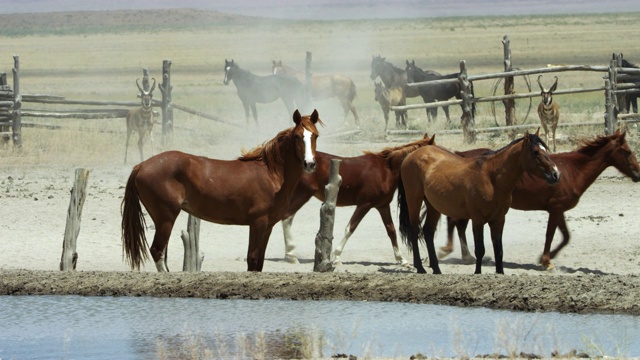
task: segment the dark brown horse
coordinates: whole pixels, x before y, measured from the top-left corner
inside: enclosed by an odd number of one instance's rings
[[[544,144],[537,134],[525,133],[524,137],[516,140],[494,154],[472,158],[464,158],[438,146],[425,146],[408,155],[402,164],[398,190],[398,200],[400,224],[399,229],[404,241],[411,246],[414,258],[414,265],[419,273],[426,273],[419,254],[418,239],[420,232],[420,211],[423,201],[426,206],[426,220],[422,230],[426,241],[430,266],[435,274],[440,274],[433,238],[441,214],[459,219],[472,219],[476,259],[476,274],[481,273],[481,261],[485,252],[483,234],[484,224],[489,224],[493,245],[497,273],[503,274],[502,234],[506,215],[511,203],[512,192],[516,184],[525,172],[544,179],[550,184],[558,183],[560,174],[556,166],[551,160]]]
[[[610,136],[599,136],[592,140],[584,142],[583,146],[575,151],[550,155],[551,158],[557,165],[562,174],[562,178],[556,185],[552,186],[541,180],[533,177],[522,177],[514,189],[511,208],[522,210],[540,210],[549,212],[544,249],[540,260],[543,267],[549,269],[554,267],[550,262],[570,240],[570,233],[567,227],[564,213],[577,205],[582,195],[605,169],[612,166],[636,182],[640,181],[640,167],[635,156],[630,149],[625,139],[625,132],[618,131]],[[448,219],[448,246],[441,248],[444,254],[452,252],[453,227],[457,227],[464,259],[472,258],[467,247],[465,232],[468,220],[456,220]],[[563,238],[561,243],[551,252],[551,246],[555,232],[558,227],[561,231]],[[488,149],[477,149],[459,153],[461,156],[471,157],[486,153]]]
[[[359,128],[360,122],[356,109],[353,103],[357,93],[355,84],[352,79],[345,75],[341,74],[313,74],[311,77],[311,96],[313,100],[323,100],[335,97],[341,102],[344,113],[345,124],[350,110],[353,115],[356,124]],[[273,61],[272,69],[273,75],[286,75],[293,76],[304,84],[306,81],[306,76],[304,72],[296,70],[286,65],[283,65],[282,61]]]
[[[418,87],[411,87],[407,86],[408,82],[408,75],[405,69],[399,68],[389,62],[384,58],[380,56],[372,56],[370,79],[374,80],[379,76],[385,87],[390,89],[395,87],[399,87],[403,89],[405,98],[411,98],[421,96],[420,92]],[[431,122],[431,118],[437,118],[437,108],[431,108],[427,110],[428,121]],[[441,75],[434,71],[430,72],[435,75]],[[448,114],[448,107],[443,107],[446,111]]]
[[[294,189],[303,172],[312,172],[316,166],[315,158],[318,133],[316,123],[321,122],[316,111],[303,118],[297,110],[293,114],[294,127],[281,131],[272,139],[237,159],[229,161],[213,159],[172,151],[161,153],[135,166],[128,180],[123,201],[122,237],[124,254],[133,269],[138,269],[148,257],[145,233],[145,222],[140,202],[144,205],[155,226],[154,240],[149,250],[159,271],[165,271],[163,256],[175,221],[181,209],[203,220],[221,224],[246,225],[250,227],[247,261],[248,271],[262,271],[266,247],[273,227],[277,222],[283,219]]]
[[[326,200],[324,190],[329,180],[330,163],[332,159],[341,159],[339,174],[342,179],[336,206],[357,206],[345,230],[344,236],[334,251],[334,262],[340,263],[340,256],[346,243],[368,211],[374,208],[379,212],[392,245],[396,261],[403,265],[407,263],[398,248],[396,232],[391,215],[390,205],[397,186],[400,165],[408,154],[423,146],[433,144],[435,137],[430,138],[425,134],[423,139],[395,147],[387,148],[377,153],[369,152],[357,157],[343,157],[320,152],[316,152],[316,171],[302,176],[294,192],[286,217],[282,222],[286,251],[285,258],[291,262],[297,262],[294,252],[295,247],[290,230],[295,213],[313,196],[322,201]]]

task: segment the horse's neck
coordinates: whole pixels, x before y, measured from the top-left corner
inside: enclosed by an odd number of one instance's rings
[[[491,166],[492,172],[490,175],[498,187],[505,190],[511,191],[520,179],[525,170],[521,162],[521,152],[527,150],[522,148],[524,142],[518,142],[488,157],[484,166]]]
[[[608,160],[610,155],[610,150],[606,149],[603,147],[590,156],[582,152],[576,151],[563,156],[563,155],[552,156],[552,160],[561,159],[561,164],[571,164],[572,170],[580,170],[574,172],[575,176],[571,179],[573,186],[577,189],[584,191],[594,182],[605,169],[612,165]],[[561,173],[566,169],[560,169]]]
[[[406,78],[402,75],[406,74],[401,69],[397,68],[388,62],[385,69],[388,69],[381,74],[380,73],[380,77],[386,88],[390,88],[395,85],[404,85],[406,82]]]
[[[238,75],[235,76],[231,79],[233,80],[235,85],[237,86],[238,84],[245,85],[250,84],[250,83],[255,75],[254,75],[247,71],[246,70],[238,69],[237,72]]]
[[[278,175],[281,188],[287,196],[290,196],[298,182],[303,172],[301,161],[296,157],[294,149],[293,139],[290,141],[283,142],[280,146],[280,153],[285,155]]]

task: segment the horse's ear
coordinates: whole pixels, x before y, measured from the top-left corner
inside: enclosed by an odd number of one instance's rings
[[[406,65],[409,66],[410,64],[408,60],[406,60]]]
[[[539,136],[540,127],[538,127],[535,134],[537,136]]]
[[[423,139],[428,139],[429,138],[428,133],[425,133],[423,137]]]
[[[622,132],[620,132],[620,128],[619,130],[618,128],[615,134],[617,135],[617,141],[619,144],[623,144],[625,141],[626,131]]]
[[[293,114],[293,120],[296,125],[299,125],[301,121],[301,115],[298,110],[299,109],[296,109]]]
[[[436,135],[434,132],[434,135],[429,139],[428,144],[430,145],[434,145],[435,143],[435,139]],[[425,135],[426,137],[426,134]]]
[[[318,113],[316,109],[315,108],[311,115],[310,119],[314,125],[315,124],[318,122],[319,117]]]

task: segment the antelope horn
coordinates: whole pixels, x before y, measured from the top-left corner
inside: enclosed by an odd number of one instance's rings
[[[139,82],[140,79],[138,79],[140,78],[136,79],[136,84],[138,88],[141,93],[144,93],[144,91],[140,85]]]
[[[539,75],[537,81],[541,90],[542,91],[544,92],[545,90],[540,81],[540,79],[542,76],[543,75]]]
[[[156,85],[156,81],[155,78],[152,78],[153,82],[153,84],[150,89],[148,93],[152,93],[154,90]]]
[[[555,81],[553,85],[551,87],[549,91],[552,92],[554,92],[556,90],[558,81],[558,77],[556,75],[555,77]]]

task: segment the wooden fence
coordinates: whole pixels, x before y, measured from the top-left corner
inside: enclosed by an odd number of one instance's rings
[[[555,91],[553,95],[559,95],[589,92],[604,91],[605,101],[604,123],[600,122],[589,122],[566,124],[559,124],[559,126],[567,126],[604,125],[605,133],[610,134],[614,132],[620,121],[629,122],[639,121],[639,114],[620,114],[621,105],[624,101],[625,94],[640,92],[640,68],[627,68],[621,67],[622,54],[615,54],[609,66],[568,65],[562,66],[550,66],[543,68],[524,70],[513,70],[510,66],[510,54],[508,36],[502,41],[505,46],[505,68],[509,71],[479,75],[467,75],[465,60],[460,62],[461,73],[457,79],[448,79],[414,83],[407,84],[411,87],[430,86],[448,83],[460,83],[461,99],[391,107],[392,110],[402,110],[425,109],[454,105],[462,105],[463,113],[461,122],[463,129],[438,131],[437,133],[463,133],[465,141],[469,143],[475,142],[475,134],[480,132],[513,130],[530,127],[525,125],[512,125],[480,129],[475,129],[475,121],[470,110],[472,105],[477,103],[502,101],[506,107],[506,124],[515,124],[512,118],[516,111],[510,111],[509,106],[514,106],[512,101],[516,99],[539,97],[541,92],[533,92],[518,94],[513,93],[512,88],[508,89],[514,77],[521,76],[557,72],[576,71],[605,72],[604,85],[599,87],[566,89]],[[469,82],[505,78],[505,94],[497,96],[479,97],[470,96]],[[420,134],[424,131],[397,130],[388,132],[392,134]]]
[[[37,94],[20,94],[19,87],[19,56],[14,55],[13,82],[13,89],[8,85],[6,73],[0,73],[0,140],[5,143],[12,139],[14,146],[18,147],[22,146],[21,128],[25,126],[51,128],[59,127],[26,123],[21,122],[23,117],[44,118],[110,119],[125,118],[130,108],[140,106],[140,101],[71,100],[62,96]],[[152,106],[161,108],[162,116],[162,145],[171,142],[174,121],[173,110],[175,109],[218,122],[237,127],[242,126],[185,106],[173,103],[172,98],[171,71],[171,60],[164,60],[162,67],[162,81],[158,87],[161,94],[161,100],[153,99]],[[22,108],[22,103],[60,105],[61,109],[53,110],[32,109]],[[143,84],[148,84],[148,69],[143,68]],[[71,109],[75,105],[85,106],[83,109]],[[94,107],[86,110],[87,106]],[[126,108],[113,108],[115,107],[128,107]],[[112,108],[104,108],[108,106]]]

